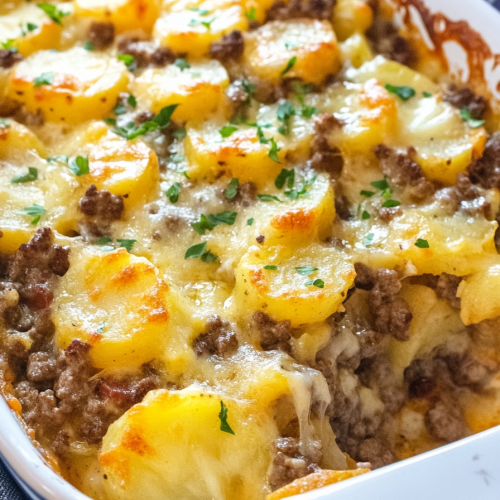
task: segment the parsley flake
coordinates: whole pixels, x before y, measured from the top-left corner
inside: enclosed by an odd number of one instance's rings
[[[295,268],[300,275],[304,276],[308,276],[314,272],[319,270],[319,268],[312,266],[301,266]]]
[[[128,70],[132,72],[137,68],[137,64],[135,59],[133,55],[127,54],[119,54],[117,58],[118,60],[123,62],[127,66]]]
[[[69,161],[69,169],[75,176],[79,177],[85,175],[89,173],[89,162],[88,157],[77,156],[76,158]]]
[[[35,225],[40,221],[41,215],[45,214],[46,212],[45,208],[37,204],[33,204],[33,205],[26,207],[18,212],[18,213],[29,216],[34,217],[31,222],[32,225]]]
[[[295,179],[295,171],[292,167],[292,169],[282,169],[280,173],[276,179],[275,180],[275,185],[277,189],[282,189],[284,186],[286,181],[287,183],[287,187],[291,189],[293,187]]]
[[[290,119],[295,113],[295,109],[290,102],[285,100],[285,101],[279,104],[277,112],[277,119],[284,124],[278,128],[278,132],[283,135],[288,135],[290,130],[289,123]]]
[[[254,218],[249,218],[247,221],[247,225],[250,226],[254,223]]]
[[[67,155],[55,155],[57,156],[52,156],[47,158],[47,162],[52,163],[57,163],[59,162],[67,164],[69,160],[69,159]]]
[[[369,198],[375,195],[375,192],[366,190],[359,191],[361,195]]]
[[[95,45],[91,42],[88,41],[84,43],[83,48],[87,51],[91,51],[95,50]]]
[[[478,128],[485,124],[485,120],[481,120],[475,119],[472,116],[470,111],[467,107],[463,107],[460,111],[460,116],[464,122],[465,120],[471,128]]]
[[[371,215],[365,210],[364,210],[361,215],[361,219],[364,220],[370,219],[371,217]]]
[[[257,194],[257,198],[261,201],[266,202],[270,202],[275,201],[280,202],[283,200],[280,200],[277,196],[273,195],[265,194]]]
[[[427,98],[432,97],[433,94],[429,92],[425,91],[424,90],[422,94],[423,96],[423,97]]]
[[[278,147],[274,139],[275,138],[270,138],[271,147],[269,152],[268,155],[270,159],[277,163],[281,163],[278,158],[278,152],[282,149]]]
[[[384,86],[389,93],[397,95],[401,100],[406,101],[415,96],[416,92],[414,88],[407,86],[398,86],[387,84]]]
[[[176,182],[166,191],[166,195],[171,203],[175,203],[178,201],[180,190],[180,182]]]
[[[264,269],[274,271],[278,271],[278,266],[274,265],[267,265],[262,268]]]
[[[202,256],[205,252],[206,250],[207,242],[202,242],[204,243],[197,244],[192,246],[188,248],[185,254],[185,259],[192,258],[198,258]]]
[[[239,129],[238,128],[234,126],[228,125],[230,126],[225,126],[219,130],[219,134],[224,138],[226,138],[230,136],[235,132]]]
[[[106,245],[112,242],[112,240],[111,238],[107,236],[104,236],[100,238],[95,242],[95,245],[102,246]]]
[[[183,127],[178,129],[173,133],[173,136],[177,139],[181,140],[185,138],[187,134],[186,131],[187,130]]]
[[[237,212],[226,211],[206,216],[202,214],[200,217],[200,221],[191,224],[191,226],[199,235],[204,235],[206,230],[211,231],[217,226],[223,224],[229,225],[233,225],[236,219]]]
[[[54,74],[51,70],[50,72],[45,72],[43,73],[39,76],[34,79],[34,87],[37,87],[45,85],[50,85],[53,83],[54,79]]]
[[[367,234],[363,240],[363,245],[367,247],[368,246],[372,245],[374,237],[374,233],[371,233],[371,232]]]
[[[127,97],[127,102],[132,108],[136,108],[137,104],[137,103],[136,99],[134,95],[130,94],[128,98]]]
[[[239,179],[235,178],[232,178],[227,187],[225,191],[225,195],[226,199],[233,199],[237,196],[239,187]]]
[[[9,121],[5,119],[1,118],[0,119],[0,128],[1,128],[5,129],[10,128],[11,125]]]
[[[382,207],[387,208],[396,207],[401,205],[401,202],[396,200],[391,199],[387,199],[382,205]]]
[[[206,263],[210,263],[215,261],[218,257],[210,251],[206,251],[201,257],[201,261]]]
[[[221,410],[219,414],[219,418],[221,422],[220,429],[222,431],[231,434],[235,434],[233,430],[231,428],[227,421],[228,409],[224,404],[222,400],[221,401]]]
[[[297,59],[297,56],[293,56],[287,63],[286,67],[285,67],[281,73],[281,76],[283,76],[291,70],[295,64]]]
[[[38,29],[38,25],[34,24],[35,23],[28,22],[27,24],[27,28],[28,32],[32,32]]]
[[[415,241],[415,246],[419,247],[417,248],[425,249],[430,247],[428,241],[425,239],[418,238],[416,242]]]
[[[256,20],[256,9],[255,7],[251,7],[250,11],[246,12],[245,13],[246,18],[250,20]]]
[[[37,6],[39,8],[54,22],[62,27],[62,18],[69,15],[69,12],[65,12],[58,10],[56,6],[51,4],[45,3],[38,3]]]
[[[384,179],[376,181],[371,182],[370,185],[382,191],[389,189],[389,184],[388,184],[386,179],[384,177]]]
[[[307,286],[314,286],[318,288],[324,288],[324,281],[320,279],[316,279],[314,280],[310,280],[305,282],[304,285]]]
[[[120,242],[120,248],[124,248],[130,253],[133,247],[137,240],[133,239],[118,239],[116,240],[119,244]]]
[[[309,196],[309,189],[314,183],[316,179],[316,175],[306,181],[303,185],[301,189],[292,189],[284,193],[287,198],[291,200],[295,200],[302,196],[307,197],[305,196]]]
[[[96,328],[96,332],[102,334],[104,331],[105,325],[106,327],[106,322],[102,321],[104,322],[100,322],[97,329]]]
[[[14,45],[15,40],[13,39],[8,39],[4,42],[0,42],[0,48],[6,50],[10,50],[10,51],[15,53],[18,52],[18,48],[15,46]]]
[[[180,58],[179,58],[174,61],[176,62],[172,63],[182,71],[185,69],[187,69],[191,68],[191,66],[187,61],[187,60]]]
[[[34,167],[28,167],[28,173],[26,174],[21,174],[14,177],[9,181],[12,183],[25,183],[34,181],[38,179],[38,169]]]

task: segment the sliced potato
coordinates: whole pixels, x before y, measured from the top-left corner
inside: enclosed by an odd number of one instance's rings
[[[189,68],[181,69],[173,64],[161,69],[146,69],[135,81],[133,87],[133,93],[138,98],[140,105],[157,113],[164,107],[173,104],[178,104],[172,118],[177,121],[203,121],[210,115],[218,111],[223,111],[227,105],[224,90],[229,84],[229,78],[225,69],[218,61],[208,61],[200,63],[192,63]]]
[[[123,500],[140,498],[146,495],[149,500],[160,500],[169,497],[189,500],[235,498],[243,500],[254,500],[266,492],[265,476],[272,459],[271,446],[278,434],[275,422],[266,412],[258,411],[250,402],[198,387],[192,386],[180,391],[159,390],[150,392],[142,403],[135,406],[112,425],[104,438],[102,450],[99,458],[103,471],[107,475],[106,488],[109,494]],[[227,426],[223,429],[220,415],[222,406],[227,412]]]
[[[362,0],[339,0],[335,5],[333,17],[333,27],[336,34],[340,41],[344,41],[356,33],[363,34],[371,25],[373,21],[373,12],[368,3]]]
[[[104,3],[102,0],[74,0],[75,15],[82,17],[90,17],[102,22],[111,22],[115,27],[116,33],[122,33],[128,31],[139,29],[147,33],[151,33],[153,27],[160,13],[159,0],[109,0]]]
[[[24,105],[29,112],[34,113],[41,109],[47,121],[59,123],[76,124],[89,120],[103,118],[109,113],[116,103],[119,93],[127,89],[128,81],[128,71],[124,64],[107,55],[88,51],[81,48],[74,48],[64,52],[40,51],[18,64],[15,68],[10,77],[7,89],[7,97]]]
[[[236,271],[236,284],[234,292],[234,299],[238,307],[248,312],[263,311],[278,321],[290,320],[293,327],[322,321],[335,312],[346,296],[348,290],[352,285],[355,274],[353,264],[348,256],[335,248],[313,244],[302,248],[294,249],[284,246],[264,248],[251,247],[240,262]],[[311,266],[318,269],[311,272],[306,277],[296,269],[305,266]],[[271,266],[270,270],[264,267]]]
[[[326,21],[322,21],[301,19],[302,20],[272,21],[267,23],[258,29],[247,34],[245,38],[245,48],[243,56],[243,62],[248,73],[260,79],[276,84],[280,82],[283,77],[290,78],[300,78],[304,81],[319,84],[330,74],[334,74],[339,68],[337,40],[330,24]]]

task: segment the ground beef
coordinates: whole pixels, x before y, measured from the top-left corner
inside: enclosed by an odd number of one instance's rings
[[[352,215],[350,209],[350,205],[349,201],[345,195],[339,190],[336,183],[335,188],[335,212],[341,220],[347,220],[351,219]]]
[[[387,269],[377,269],[376,281],[370,293],[369,300],[370,311],[374,319],[374,330],[383,333],[389,333],[394,336],[397,340],[404,341],[409,339],[409,327],[412,319],[412,315],[405,300],[396,295],[401,288],[401,284],[395,271],[391,271]]]
[[[321,453],[319,446],[313,456],[309,457],[304,456],[300,451],[300,442],[298,439],[289,437],[279,437],[274,444],[275,456],[271,468],[269,479],[270,486],[273,491],[297,479],[305,476],[311,473],[320,471],[321,469],[317,463],[321,460]]]
[[[436,387],[436,375],[435,368],[436,362],[432,359],[416,359],[404,370],[404,378],[408,388],[408,396],[410,399],[415,398],[422,398],[430,396]]]
[[[41,109],[39,109],[34,113],[30,112],[23,106],[19,106],[13,113],[13,117],[16,121],[25,125],[29,127],[37,127],[42,126],[45,122],[45,117]]]
[[[359,262],[354,265],[356,273],[355,282],[355,287],[364,290],[372,290],[375,284],[377,278],[377,274],[375,270],[368,266],[364,264]]]
[[[236,334],[228,321],[223,319],[215,315],[207,320],[206,327],[206,331],[196,338],[193,344],[193,349],[198,356],[207,355],[216,355],[222,357],[226,355],[231,354],[238,348],[238,342]]]
[[[383,466],[388,465],[394,462],[396,457],[383,441],[375,438],[369,438],[362,441],[359,446],[357,457],[358,460],[370,463],[373,469],[379,468]]]
[[[415,149],[409,148],[405,153],[381,144],[374,148],[374,152],[379,161],[383,173],[389,177],[391,184],[405,189],[409,196],[417,201],[423,200],[430,196],[434,193],[435,189],[434,185],[426,179],[421,168],[412,158],[415,154]]]
[[[15,64],[23,60],[23,56],[17,52],[7,49],[0,49],[0,68],[7,69],[11,68]]]
[[[230,60],[238,61],[243,54],[244,48],[244,40],[240,30],[234,30],[228,34],[224,35],[220,41],[212,43],[210,49],[210,57],[218,60],[222,62],[226,62]]]
[[[465,214],[471,216],[481,215],[486,217],[490,217],[491,205],[482,194],[482,190],[473,185],[469,177],[465,174],[458,174],[455,186],[441,189],[435,193],[435,197],[444,208],[451,213],[461,210]]]
[[[448,300],[451,306],[459,310],[461,306],[461,299],[457,295],[458,286],[462,280],[462,278],[458,276],[452,275],[446,273],[442,273],[438,278],[435,289],[436,292],[439,297]]]
[[[121,218],[124,208],[123,197],[114,195],[106,190],[97,190],[96,185],[91,185],[87,190],[84,197],[81,198],[78,205],[78,209],[85,215],[85,218],[79,222],[80,231],[85,238],[91,241],[105,235],[109,235],[112,222]]]
[[[262,244],[263,244],[265,240],[265,236],[264,235],[260,235],[256,237],[256,239],[257,243]]]
[[[485,386],[492,376],[499,368],[498,363],[492,359],[481,357],[470,352],[463,353],[449,353],[443,357],[448,367],[452,379],[455,385],[460,386],[468,386],[474,389],[480,389]]]
[[[488,138],[482,157],[474,161],[469,165],[468,170],[470,180],[475,184],[480,184],[480,186],[486,189],[490,189],[494,187],[500,188],[500,132],[496,132]]]
[[[411,65],[416,62],[417,58],[414,50],[409,41],[399,35],[395,26],[390,22],[384,21],[377,16],[372,25],[368,30],[366,34],[373,46],[375,52],[383,55],[387,58],[398,62],[405,65]]]
[[[487,109],[487,102],[484,97],[476,95],[471,89],[467,88],[460,89],[454,84],[450,84],[446,90],[443,96],[444,101],[459,109],[467,108],[474,119],[482,119]]]
[[[332,178],[338,178],[342,172],[343,164],[343,158],[339,148],[330,146],[328,141],[328,137],[334,130],[342,127],[342,123],[331,114],[323,114],[315,117],[315,134],[312,143],[310,166],[316,170],[328,172]]]
[[[115,28],[113,23],[109,22],[100,22],[94,21],[90,26],[88,33],[88,41],[93,44],[96,49],[100,50],[104,49],[108,47],[113,43],[115,35]]]
[[[175,53],[170,49],[166,47],[158,47],[153,41],[147,41],[136,38],[123,38],[118,45],[118,50],[119,54],[127,54],[133,56],[138,68],[157,67],[163,67],[174,62],[177,58]]]
[[[269,316],[262,312],[255,312],[251,319],[251,327],[258,332],[262,349],[266,351],[273,350],[280,350],[289,354],[291,353],[291,347],[289,342],[291,337],[291,323],[289,320],[285,320],[278,322],[274,320]]]
[[[391,222],[395,217],[402,215],[403,212],[401,207],[399,206],[395,206],[397,207],[383,207],[379,208],[378,213],[379,217],[382,222],[387,223]]]
[[[27,366],[27,377],[30,382],[35,383],[49,383],[54,381],[57,376],[57,360],[55,356],[46,352],[36,352],[29,355]]]
[[[450,443],[459,440],[467,435],[467,429],[462,411],[458,405],[448,401],[438,400],[427,413],[425,417],[426,428],[433,438]]]
[[[306,18],[331,20],[333,15],[333,9],[336,3],[336,0],[310,0],[307,2],[300,0],[291,0],[286,3],[280,0],[276,0],[271,6],[267,13],[266,21],[295,19]]]
[[[238,189],[237,194],[233,199],[227,201],[231,203],[244,207],[249,207],[255,202],[257,193],[257,186],[252,182],[247,182],[240,185]]]

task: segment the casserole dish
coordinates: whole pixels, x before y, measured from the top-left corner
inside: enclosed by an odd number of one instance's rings
[[[488,18],[488,24],[481,25],[480,36],[469,28],[461,21],[468,9],[463,3],[454,6],[453,12],[448,13],[449,6],[433,3],[429,11],[423,3],[415,1],[411,2],[401,2],[401,4],[388,4],[395,10],[394,15],[395,22],[403,24],[410,36],[422,38],[422,49],[425,54],[426,49],[435,58],[434,62],[447,57],[450,72],[469,85],[486,94],[490,92],[493,97],[490,101],[492,108],[495,108],[494,98],[498,97],[498,90],[495,77],[498,71],[495,63],[494,28],[488,29],[492,22],[488,14],[492,11],[485,5],[478,6],[478,18],[483,15]],[[388,490],[386,484],[390,482],[396,484],[404,479],[406,485],[409,477],[420,482],[418,478],[424,476],[430,479],[429,466],[433,472],[440,470],[438,465],[444,461],[450,464],[456,464],[457,471],[461,469],[460,478],[464,479],[464,486],[460,488],[460,492],[454,492],[454,498],[458,498],[461,494],[470,496],[472,490],[466,488],[470,487],[478,494],[484,490],[484,498],[493,497],[498,490],[495,485],[497,477],[496,471],[490,468],[490,460],[498,440],[498,431],[494,429],[484,433],[473,436],[459,442],[419,456],[381,469],[376,472],[372,472],[362,477],[337,485],[328,486],[323,489],[305,493],[303,498],[330,498],[328,497],[341,498],[343,494],[352,498],[357,494],[362,494],[363,488],[369,488],[372,492],[379,488],[381,494],[397,490]],[[34,498],[60,499],[65,498],[83,498],[82,494],[78,492],[62,480],[54,473],[45,468],[42,460],[30,446],[29,441],[18,427],[14,419],[7,416],[9,412],[8,407],[4,404],[0,407],[1,417],[5,417],[6,429],[0,436],[0,451],[15,476],[29,493]],[[193,229],[199,234],[204,235],[206,230],[211,231],[214,226],[222,224],[232,225],[226,219],[222,222],[212,218],[207,222],[201,219],[199,223],[192,224]],[[148,338],[145,344],[141,344],[134,354],[139,365],[148,361],[154,338]],[[97,336],[87,338],[88,344],[94,346],[93,341],[97,347],[106,335],[98,336],[106,332],[106,318],[96,316],[99,320],[99,325],[95,332]],[[96,367],[105,370],[109,367],[104,360],[110,361],[109,351],[103,348],[102,352],[97,353],[97,348],[92,352],[96,352],[94,359]],[[221,400],[221,412],[219,416],[221,423],[220,430],[229,434],[234,434],[227,420],[228,409]],[[206,146],[204,142],[196,136],[196,131],[190,137],[192,150],[186,154],[202,154]],[[75,159],[74,164],[70,164],[71,171],[77,176],[84,175],[85,165],[84,158],[79,156]],[[98,281],[105,272],[99,269],[96,263],[97,272],[93,270],[92,266],[86,268],[86,279]],[[67,239],[72,237],[70,224],[62,218],[58,222],[60,228],[65,227],[66,236],[61,238],[59,243],[65,246]],[[107,442],[108,451],[101,456],[101,464],[110,466],[112,471],[113,462],[107,462],[108,458],[114,460],[112,453],[114,444]],[[300,311],[300,315],[309,315],[317,320],[321,315],[315,308],[316,304],[312,303]],[[241,304],[251,308],[256,308],[259,301],[251,296],[251,292],[247,291],[241,293],[250,299],[243,298]],[[57,325],[60,331],[71,336],[71,328],[66,320],[59,315]],[[67,116],[58,115],[59,110],[46,107],[45,114],[55,120],[60,119],[73,120]],[[196,257],[202,257],[203,262],[212,262],[217,257],[206,250],[206,245]],[[136,240],[130,239],[115,240],[124,248],[130,251]],[[110,255],[116,255],[128,263],[130,258],[124,250],[113,252],[114,248],[110,248]],[[128,191],[125,197],[125,211],[131,204],[136,203],[135,193],[131,194],[130,199]],[[119,369],[119,364],[127,354],[117,349],[113,354],[113,363],[121,356],[117,364]],[[149,120],[145,123],[154,123],[156,127],[163,127],[162,115],[164,108],[159,111],[157,121]],[[80,349],[80,345],[67,342],[63,338],[61,342],[69,356],[71,346]],[[299,314],[296,309],[297,319],[292,315],[290,320],[283,318],[282,321],[292,321],[293,327],[300,328],[301,323],[298,318]],[[273,316],[279,319],[280,307],[270,303],[265,305],[273,309]],[[314,286],[318,288],[324,288],[323,280],[311,280],[308,286]],[[125,127],[126,130],[119,130],[120,134],[124,134],[129,137],[138,131]],[[465,481],[468,476],[465,471],[466,467],[472,462],[472,479]],[[126,307],[115,314],[115,320],[119,323],[121,314],[128,314]],[[291,58],[287,67],[282,71],[286,72],[291,70],[296,61]],[[13,449],[12,444],[14,439],[20,443],[26,443],[17,449]],[[289,172],[284,170],[283,184],[290,181]],[[58,296],[60,307],[57,312],[64,309],[64,297]],[[277,271],[277,265],[268,265],[263,268],[270,271]],[[428,248],[428,240],[420,240],[422,246],[415,245],[419,248]],[[128,66],[134,63],[126,57],[122,57],[121,61]],[[104,390],[114,394],[116,387],[107,385]],[[175,198],[180,193],[169,190],[168,197]],[[93,452],[83,446],[83,450],[77,451],[83,455]],[[87,199],[93,196],[92,186],[86,192]],[[262,143],[266,144],[270,142],[274,148],[272,140],[264,136]],[[123,78],[123,72],[116,76],[117,81],[116,86],[121,85],[119,79]],[[271,233],[269,239],[287,236]],[[426,25],[432,33],[419,32]],[[237,411],[237,406],[230,406],[230,415]],[[45,82],[40,85],[51,85],[47,81],[51,79],[50,75],[45,77]],[[163,299],[160,295],[168,292],[162,289],[159,293],[160,304]],[[86,106],[82,106],[81,111],[83,117],[87,111]],[[308,374],[311,378],[310,386],[314,386],[314,375]],[[439,15],[433,16],[433,11],[443,12],[444,16]],[[48,54],[47,59],[51,64],[50,57],[56,58],[59,56]],[[40,214],[33,214],[35,218],[34,223],[38,222]],[[475,312],[474,307],[470,307],[470,314],[474,317]],[[109,237],[105,237],[107,245],[113,243]],[[218,131],[223,138],[225,133],[231,133],[235,131],[225,132]],[[72,303],[67,308],[75,308],[78,304]],[[150,95],[147,97],[153,99],[151,107],[154,107],[154,96]],[[73,288],[71,293],[78,294],[79,290]],[[259,183],[259,179],[255,177],[251,182]],[[16,408],[16,403],[11,400],[11,407]],[[261,69],[257,66],[253,69],[258,73]],[[89,257],[82,251],[82,259]],[[253,219],[248,219],[248,225],[253,224]],[[144,274],[149,273],[150,269],[144,268]],[[154,74],[148,82],[148,86],[154,79]],[[272,158],[270,151],[269,157],[272,161],[280,163]],[[151,207],[151,214],[154,214],[155,207]],[[278,119],[286,124],[286,118]],[[125,460],[128,458],[119,456],[119,460]],[[155,307],[154,312],[158,311],[162,308]],[[27,468],[20,463],[30,464]],[[161,84],[157,89],[158,93],[162,88]],[[247,257],[256,259],[259,255]],[[170,393],[176,393],[175,386]],[[474,21],[469,22],[474,29]],[[45,458],[50,462],[50,454]],[[263,170],[260,175],[264,176],[266,172]],[[195,245],[188,249],[194,251]],[[429,63],[423,56],[422,61]],[[85,301],[85,297],[81,296],[80,300]],[[135,107],[129,100],[129,106]],[[321,393],[321,388],[317,388],[317,392]],[[306,190],[307,182],[302,189]],[[149,403],[153,398],[145,400]],[[281,364],[280,369],[286,370]],[[214,144],[220,142],[214,139]],[[278,187],[278,177],[275,185]],[[195,396],[194,394],[186,393],[190,396]],[[280,151],[277,147],[275,154]],[[180,66],[187,64],[180,62]],[[145,454],[142,450],[139,455]],[[371,197],[373,193],[365,196]],[[263,243],[257,239],[258,244]],[[472,450],[479,450],[473,452],[470,458]],[[78,158],[83,158],[78,163]],[[224,176],[224,171],[219,173]],[[433,274],[431,269],[428,274]],[[387,89],[393,94],[393,90]],[[396,89],[396,93],[402,91]],[[375,182],[371,183],[375,188]],[[199,349],[205,349],[203,345]],[[411,498],[411,492],[407,498]],[[73,327],[77,326],[70,322]],[[291,371],[290,366],[286,369]],[[121,113],[114,111],[117,115]],[[102,242],[96,244],[101,246]],[[205,391],[207,388],[199,389]],[[260,133],[263,133],[259,126]],[[150,167],[146,166],[145,171]],[[464,275],[469,274],[463,271]],[[310,322],[315,323],[311,318]],[[217,73],[214,78],[218,78]],[[309,111],[304,111],[305,115]],[[182,121],[182,117],[177,119]],[[102,132],[97,131],[97,135]],[[75,137],[75,141],[80,140]],[[240,175],[244,175],[243,170]],[[445,477],[440,474],[440,478]],[[183,70],[178,66],[181,72]],[[116,119],[115,123],[110,125],[116,125]],[[453,482],[457,484],[450,476]],[[449,491],[450,487],[445,490]],[[17,81],[13,82],[17,85]],[[182,108],[186,113],[186,109]],[[68,226],[64,226],[67,222]],[[168,300],[176,300],[172,298]],[[109,451],[110,455],[106,455]],[[103,456],[107,456],[106,460]],[[88,162],[86,168],[88,169]]]

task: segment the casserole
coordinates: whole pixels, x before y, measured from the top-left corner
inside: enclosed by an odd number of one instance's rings
[[[343,484],[341,487],[337,487],[337,489],[342,489],[347,487],[347,482],[345,486]],[[360,482],[360,483],[365,481],[369,479],[367,479],[363,478],[364,479],[359,479],[356,481]],[[275,313],[274,315],[275,317],[278,313],[278,309],[275,309]],[[146,359],[139,358],[140,360],[140,362],[148,360],[145,358]],[[106,368],[106,366],[105,365],[101,365],[100,368]],[[221,405],[222,406],[221,410],[221,414],[224,409],[225,408]],[[103,362],[96,361],[97,364],[101,363]],[[394,467],[393,465],[393,469],[397,469],[399,467]],[[51,112],[51,110],[47,110],[47,113]],[[471,74],[473,73],[472,70],[469,70]],[[471,441],[474,442],[474,438],[472,438]],[[382,472],[378,473],[377,474],[377,475],[382,474]],[[494,435],[494,433],[492,430],[491,434]],[[388,468],[387,473],[389,473],[390,469],[389,470]],[[98,328],[102,330],[102,327],[100,327]],[[299,323],[301,323],[297,321],[297,325]],[[476,71],[477,69],[477,64],[476,66]],[[202,144],[201,142],[197,144]],[[103,333],[101,332],[97,331],[99,332],[97,333]],[[294,321],[293,318],[292,321]],[[442,452],[445,453],[445,451]],[[418,459],[417,462],[419,462]],[[332,489],[334,489],[333,486]],[[127,240],[130,241],[132,240]],[[122,254],[124,253],[123,251]],[[210,257],[210,252],[209,255]],[[354,479],[353,482],[354,484]],[[486,480],[485,483],[487,482]],[[125,241],[127,241],[126,239]],[[139,356],[138,354],[137,356]],[[366,477],[368,478],[368,476]],[[195,137],[196,139],[196,136]],[[61,324],[62,326],[62,323]],[[222,419],[221,420],[222,422]],[[439,452],[438,453],[439,455]]]

